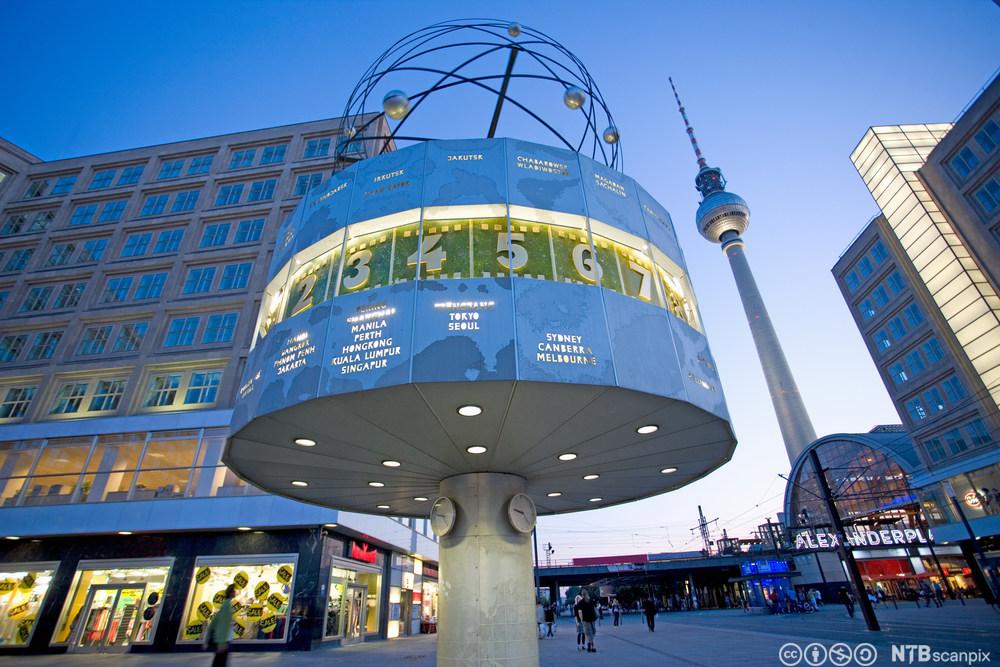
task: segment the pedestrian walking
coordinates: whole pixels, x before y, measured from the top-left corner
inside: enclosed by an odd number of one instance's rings
[[[554,637],[554,626],[556,618],[555,604],[551,604],[545,608],[544,617],[547,628],[546,637]]]
[[[580,619],[578,610],[579,606],[583,599],[583,595],[577,595],[575,598],[573,610],[573,614],[577,627],[577,650],[584,650],[585,646],[585,635],[583,621]]]
[[[225,599],[219,609],[212,617],[206,632],[206,648],[214,652],[212,667],[226,667],[228,659],[228,646],[232,632],[233,615],[232,600],[236,595],[238,589],[235,584],[230,584],[225,591]]]
[[[854,618],[854,600],[846,587],[841,587],[838,594],[839,600],[845,607],[850,618]]]
[[[612,605],[613,625],[617,627],[621,625],[621,607],[616,599]]]
[[[579,623],[582,623],[584,636],[586,640],[586,652],[596,652],[596,648],[594,644],[594,640],[596,632],[596,622],[598,619],[598,613],[596,603],[592,601],[588,592],[585,589],[582,595],[582,599],[575,605],[575,613]]]
[[[935,601],[937,607],[942,607],[944,600],[944,592],[942,586],[936,580],[933,584],[933,590]]]
[[[545,621],[543,604],[538,600],[536,603],[536,622],[538,633],[538,638],[541,639],[543,638],[543,625]]]
[[[643,609],[647,624],[648,630],[651,632],[655,631],[655,618],[657,610],[655,603],[651,597],[647,597],[643,604]]]

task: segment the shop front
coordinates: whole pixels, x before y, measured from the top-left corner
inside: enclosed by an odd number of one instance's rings
[[[260,554],[248,556],[214,556],[197,558],[178,639],[178,645],[201,643],[212,617],[222,605],[229,585],[234,585],[237,591],[233,603],[232,640],[234,644],[286,643],[290,632],[290,604],[299,554],[287,554]]]
[[[330,575],[323,635],[324,640],[340,640],[343,645],[364,642],[368,636],[379,636],[380,604],[382,589],[382,572],[375,559],[369,564],[343,558],[334,557],[331,561]]]
[[[23,646],[29,643],[34,632],[36,619],[47,594],[54,574],[59,562],[33,562],[31,563],[6,563],[0,566],[0,646]]]
[[[420,633],[437,633],[437,625],[439,593],[438,580],[438,570],[425,562],[422,567],[422,574],[423,580],[421,586],[421,616]]]
[[[79,562],[63,607],[51,642],[51,646],[65,646],[72,652],[124,652],[132,646],[152,644],[160,614],[165,587],[173,564],[174,558],[155,559],[85,560]]]

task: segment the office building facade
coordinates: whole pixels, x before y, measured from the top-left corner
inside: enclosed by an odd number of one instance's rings
[[[308,190],[348,163],[364,157],[364,149],[338,150],[342,121],[332,119],[46,162],[5,141],[0,145],[0,533],[0,652],[196,649],[227,584],[239,588],[234,633],[237,645],[306,649],[324,638],[343,643],[426,631],[435,619],[437,545],[424,521],[339,512],[265,494],[237,477],[221,463],[239,378],[246,360],[277,230]]]

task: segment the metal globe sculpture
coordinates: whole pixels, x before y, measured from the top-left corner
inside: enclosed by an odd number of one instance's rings
[[[620,136],[619,132],[617,128],[613,126],[608,126],[604,131],[602,135],[603,140],[608,144],[616,144],[620,141]]]
[[[412,143],[441,138],[419,128],[428,100],[442,98],[446,104],[452,95],[467,95],[455,105],[464,107],[473,96],[483,96],[495,105],[492,121],[488,122],[487,137],[496,136],[501,115],[517,115],[540,133],[539,139],[588,156],[616,169],[624,167],[621,142],[609,143],[603,139],[601,128],[617,126],[595,80],[580,60],[563,45],[537,29],[503,20],[482,19],[443,21],[406,35],[375,59],[353,89],[344,110],[344,128],[357,127],[357,136],[338,143],[337,154],[349,157],[360,152],[382,154]],[[567,107],[580,113],[546,117],[524,97],[529,88],[535,98],[540,84],[553,85]],[[379,129],[382,116],[398,121],[386,130]],[[377,95],[387,90],[381,107],[376,106]]]
[[[407,114],[410,109],[410,99],[400,90],[391,90],[383,97],[383,108],[386,115],[395,120],[400,120]]]

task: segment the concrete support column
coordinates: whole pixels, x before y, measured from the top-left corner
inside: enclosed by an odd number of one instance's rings
[[[507,519],[507,503],[514,495],[526,491],[526,481],[520,476],[498,473],[471,473],[444,479],[439,486],[441,495],[450,498],[457,508],[454,528],[440,540],[439,558],[440,566],[439,619],[437,643],[437,667],[481,666],[512,667],[538,667],[539,662],[533,584],[531,535],[516,531]]]

